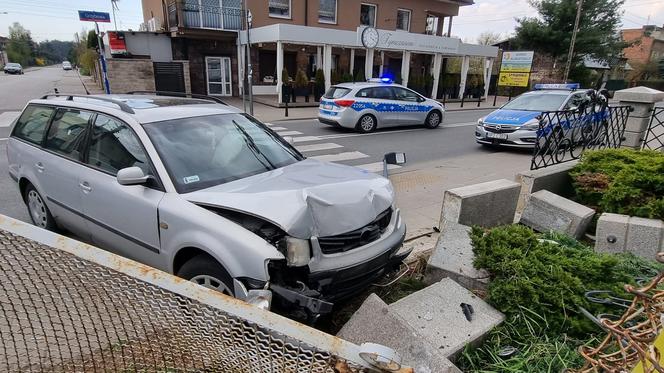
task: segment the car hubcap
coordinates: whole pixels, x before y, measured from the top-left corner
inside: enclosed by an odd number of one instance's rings
[[[37,192],[32,189],[28,194],[28,206],[30,214],[34,224],[44,229],[47,225],[47,217],[46,208],[41,198]]]
[[[369,117],[364,117],[361,122],[361,126],[364,131],[369,131],[373,129],[374,123],[373,118]]]
[[[204,287],[219,291],[220,292],[227,295],[232,295],[230,289],[221,281],[212,276],[208,275],[199,275],[192,278],[191,281],[196,283]]]
[[[437,114],[435,113],[431,115],[430,118],[429,122],[431,126],[436,126],[438,125],[440,121],[440,116]]]

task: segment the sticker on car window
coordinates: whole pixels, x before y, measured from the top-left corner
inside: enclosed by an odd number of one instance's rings
[[[199,182],[200,180],[199,176],[195,175],[193,176],[188,176],[183,178],[185,184],[191,184],[189,183]]]

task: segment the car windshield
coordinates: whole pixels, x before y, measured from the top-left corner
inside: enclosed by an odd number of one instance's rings
[[[503,106],[502,109],[533,111],[538,111],[542,112],[547,111],[558,111],[567,97],[567,94],[555,93],[535,93],[533,94],[524,94],[517,97]]]
[[[178,192],[184,193],[206,188],[283,167],[304,159],[295,149],[273,132],[257,121],[242,114],[222,114],[218,115],[185,118],[145,124],[144,127],[160,156]]]
[[[20,65],[16,63],[9,63],[5,66],[12,68],[16,68],[20,67]]]

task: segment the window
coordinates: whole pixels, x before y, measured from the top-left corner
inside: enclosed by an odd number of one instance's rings
[[[336,24],[337,20],[337,0],[319,0],[319,8],[318,19],[320,23],[329,23]]]
[[[379,99],[391,100],[394,99],[393,96],[392,91],[390,87],[373,87],[371,88],[366,88],[359,91],[356,95],[356,97]]]
[[[59,109],[54,118],[48,132],[46,142],[46,148],[75,160],[80,160],[80,154],[85,144],[85,136],[92,113],[73,109]]]
[[[351,91],[350,89],[339,87],[333,86],[325,93],[326,94],[322,97],[330,99],[335,99],[340,98],[344,96]]]
[[[439,23],[439,17],[431,15],[428,15],[426,21],[426,26],[425,33],[431,35],[436,35],[438,31]]]
[[[151,173],[147,156],[141,144],[131,129],[125,124],[117,120],[107,116],[99,114],[95,120],[90,141],[87,163],[90,165],[114,175],[121,169],[135,166],[141,168],[146,175]]]
[[[418,102],[420,101],[420,96],[414,92],[407,89],[396,87],[391,88],[393,89],[394,95],[396,99],[401,101]]]
[[[563,93],[527,93],[517,97],[503,106],[502,109],[532,111],[555,111],[560,110],[560,108],[567,96]]]
[[[284,18],[291,18],[291,0],[269,0],[269,16],[273,17]]]
[[[360,25],[366,26],[375,27],[376,21],[377,6],[372,4],[361,4]]]
[[[34,106],[29,106],[20,117],[15,126],[13,133],[14,136],[35,144],[41,144],[49,121],[54,111],[54,109],[50,107]]]
[[[398,9],[397,12],[397,19],[396,30],[407,31],[409,31],[410,27],[411,10],[402,9]]]

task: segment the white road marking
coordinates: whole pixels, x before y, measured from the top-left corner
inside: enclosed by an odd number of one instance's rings
[[[317,141],[321,140],[321,138],[317,136],[301,136],[299,137],[294,137],[293,140],[294,143],[306,142]]]
[[[311,152],[325,150],[340,148],[344,147],[343,146],[338,144],[332,143],[323,143],[319,144],[307,145],[296,146],[297,150],[301,152]]]
[[[270,127],[274,125],[273,123],[264,123],[265,125]]]
[[[6,111],[8,112],[1,113],[0,116],[0,127],[9,127],[15,119],[19,116],[21,112],[19,111]]]
[[[302,135],[302,133],[298,131],[282,131],[280,132],[276,132],[281,136],[287,136]]]
[[[370,136],[401,133],[416,131],[429,130],[421,127],[419,128],[405,129],[401,130],[385,131],[380,131],[366,134],[358,133],[342,134],[338,134],[324,135],[318,137],[321,139],[331,139],[344,138],[366,136]],[[441,125],[441,128],[452,128],[457,127],[472,126],[477,125],[477,122],[466,122],[462,123],[458,123],[443,125]]]
[[[283,127],[271,127],[269,128],[275,131],[280,131],[287,130],[287,128]]]
[[[475,120],[474,122],[455,123],[454,124],[442,125],[443,128],[451,128],[458,127],[471,126],[475,126],[478,124]]]
[[[370,172],[378,173],[382,173],[383,169],[383,162],[374,162],[376,163],[371,163],[353,166],[356,167],[361,168]],[[390,164],[388,164],[388,170],[401,168],[402,166]]]
[[[351,152],[344,152],[336,154],[331,154],[309,157],[317,160],[331,162],[335,162],[366,158],[370,156],[357,151]]]

